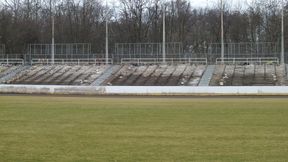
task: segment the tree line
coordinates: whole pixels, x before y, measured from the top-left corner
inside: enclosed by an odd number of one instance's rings
[[[121,43],[162,42],[162,18],[165,7],[166,23],[166,42],[182,42],[185,50],[192,50],[196,51],[200,47],[210,43],[220,43],[220,20],[221,6],[217,3],[206,8],[199,8],[191,5],[190,0],[168,0],[165,2],[158,0],[119,0],[119,7],[115,7],[111,5],[106,6],[102,0],[62,0],[58,1],[50,0],[5,0],[0,2],[0,44],[6,44],[6,53],[25,53],[27,49],[28,44],[35,43],[51,43],[51,18],[53,14],[55,18],[55,39],[56,43],[92,43],[92,53],[104,53],[105,49],[105,24],[106,18],[109,22],[109,34],[110,52],[114,52],[114,43]],[[236,6],[231,6],[227,0],[224,6],[224,32],[225,42],[281,42],[281,6],[278,0],[257,0],[247,4],[240,4]],[[285,39],[288,43],[288,32],[285,32]],[[285,16],[285,22],[288,22],[288,16]],[[287,8],[287,1],[285,1],[285,11]],[[285,30],[288,26],[288,23],[285,23]]]

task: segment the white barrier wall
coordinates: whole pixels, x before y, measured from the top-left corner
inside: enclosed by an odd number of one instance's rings
[[[176,87],[163,87],[165,86],[157,87],[141,87],[111,86],[105,86],[101,87],[93,86],[55,86],[33,85],[0,85],[0,93],[5,94],[9,93],[24,94],[44,94],[67,95],[288,95],[288,86],[282,87],[276,87],[278,86],[272,87],[182,87],[178,86]]]

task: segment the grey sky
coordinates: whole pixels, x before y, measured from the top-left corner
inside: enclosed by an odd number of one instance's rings
[[[190,0],[192,7],[205,7],[214,6],[218,2],[221,0]],[[230,4],[235,7],[244,6],[248,3],[247,2],[253,1],[251,0],[223,0],[230,3],[228,4]],[[109,3],[115,5],[117,5],[119,2],[119,0],[108,0]],[[167,0],[165,1],[169,1],[171,0]]]
[[[213,6],[218,2],[221,0],[190,0],[192,7],[206,7]],[[254,0],[222,0],[228,2],[233,6],[240,6],[238,5],[242,6],[247,4],[247,2],[250,2]],[[120,0],[107,0],[108,2],[111,5],[118,6]],[[0,0],[0,2],[4,2],[4,0]],[[163,0],[166,1],[172,1],[170,0]],[[105,2],[106,0],[103,0]],[[78,0],[80,1],[82,0]]]

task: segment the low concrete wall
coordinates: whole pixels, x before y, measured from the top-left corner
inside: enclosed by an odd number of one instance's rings
[[[0,93],[7,93],[26,94],[49,94],[62,95],[60,94],[66,95],[64,94],[71,95],[95,95],[106,94],[105,89],[105,87],[101,87],[83,86],[60,86],[32,85],[0,85]]]
[[[13,93],[18,94],[43,94],[66,95],[288,95],[288,87],[179,87],[181,86],[173,87],[137,87],[115,86],[102,86],[104,87],[98,86],[55,86],[33,85],[0,85],[0,93],[5,94],[9,94]]]

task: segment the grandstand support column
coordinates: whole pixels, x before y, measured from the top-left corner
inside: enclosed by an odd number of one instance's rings
[[[284,40],[285,42],[284,37],[284,5],[283,0],[282,1],[282,2],[281,6],[282,4],[281,8],[282,6],[281,14],[281,64],[284,65],[285,63],[285,46],[284,42],[285,44]]]
[[[163,4],[163,10],[162,8],[163,12],[162,10],[163,14],[163,40],[162,45],[163,59],[163,61],[162,59],[164,65],[166,62],[166,13],[165,4]]]
[[[224,47],[225,49],[224,44],[224,7],[223,0],[221,0],[221,64],[224,64],[224,55],[225,51]]]
[[[109,37],[108,22],[108,4],[107,0],[106,1],[106,11],[107,9],[106,14],[106,19],[105,17],[106,21],[106,37],[105,42],[106,40],[105,45],[105,62],[107,66],[109,63]]]

